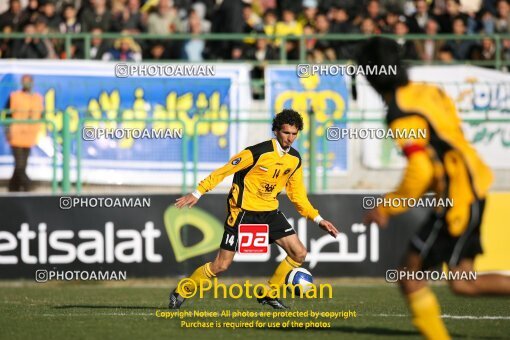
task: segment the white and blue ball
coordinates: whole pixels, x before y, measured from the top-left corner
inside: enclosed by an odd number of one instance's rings
[[[295,268],[287,274],[286,282],[288,286],[288,290],[292,293],[293,288],[295,296],[300,296],[301,292],[304,294],[312,288],[313,281],[313,277],[311,273],[307,270],[303,268],[299,267],[300,268]]]

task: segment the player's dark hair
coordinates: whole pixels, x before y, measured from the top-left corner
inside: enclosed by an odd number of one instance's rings
[[[284,109],[283,111],[277,114],[273,120],[272,125],[272,131],[282,130],[281,129],[284,124],[288,124],[296,127],[300,132],[303,128],[303,119],[299,113],[291,109]]]
[[[390,67],[396,67],[396,74],[392,72],[387,72],[384,74],[377,74],[366,72],[366,79],[379,94],[383,94],[387,92],[394,92],[397,88],[408,84],[409,80],[406,67],[401,59],[402,49],[395,41],[387,38],[374,37],[369,39],[361,45],[358,51],[356,59],[358,64],[363,67],[370,66],[372,67],[376,65],[378,69],[384,67],[389,71]]]

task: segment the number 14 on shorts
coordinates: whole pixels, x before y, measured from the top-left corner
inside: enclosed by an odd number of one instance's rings
[[[269,224],[240,224],[238,227],[238,234],[239,246],[238,251],[242,254],[266,254],[269,250]]]

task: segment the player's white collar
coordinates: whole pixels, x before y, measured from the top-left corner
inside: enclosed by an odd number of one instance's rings
[[[283,149],[283,148],[280,144],[277,139],[274,139],[276,143],[275,143],[277,147],[278,154],[281,156],[282,156],[290,151],[290,147],[286,148],[288,149]]]

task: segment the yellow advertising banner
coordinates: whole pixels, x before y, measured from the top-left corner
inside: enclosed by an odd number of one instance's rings
[[[510,193],[492,193],[488,196],[485,208],[481,231],[481,236],[484,253],[476,258],[475,265],[476,271],[484,272],[485,271],[510,271],[510,226],[508,214],[510,207]]]

